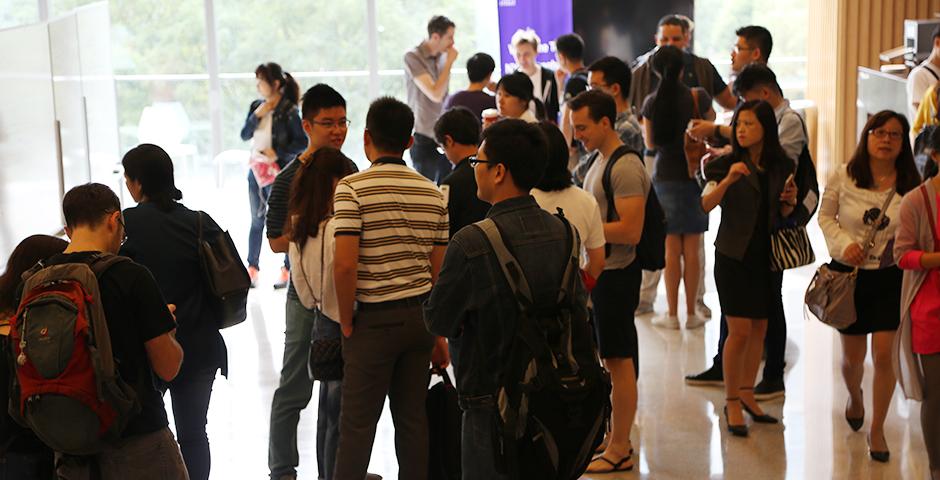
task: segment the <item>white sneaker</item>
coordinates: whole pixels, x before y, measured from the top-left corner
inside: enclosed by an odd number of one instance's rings
[[[700,328],[706,324],[707,320],[697,315],[689,315],[686,320],[685,327],[688,331],[689,330]]]
[[[680,327],[678,316],[664,314],[654,318],[651,323],[655,326],[662,328],[678,330]]]
[[[640,302],[636,310],[635,311],[635,315],[642,315],[652,313],[654,312],[654,308],[652,303]]]
[[[712,310],[705,304],[703,300],[699,300],[696,305],[697,314],[705,319],[706,322],[711,319],[712,315]]]

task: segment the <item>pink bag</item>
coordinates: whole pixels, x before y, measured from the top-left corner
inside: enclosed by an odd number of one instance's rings
[[[281,168],[277,162],[264,155],[257,153],[251,155],[249,165],[259,187],[263,188],[272,185]]]

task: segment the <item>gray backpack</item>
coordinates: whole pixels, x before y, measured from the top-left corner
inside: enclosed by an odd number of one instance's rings
[[[119,439],[129,419],[141,411],[135,392],[119,378],[112,353],[110,337],[99,290],[98,279],[109,267],[129,259],[108,254],[98,254],[87,263],[69,263],[46,266],[41,262],[23,275],[23,292],[17,312],[11,323],[11,339],[15,371],[10,396],[9,414],[20,423],[29,428],[48,446],[58,452],[76,455],[93,454]]]

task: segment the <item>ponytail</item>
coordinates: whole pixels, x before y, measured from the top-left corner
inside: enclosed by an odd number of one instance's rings
[[[255,71],[256,77],[261,78],[273,87],[276,82],[280,82],[280,86],[279,91],[283,97],[287,98],[291,105],[299,105],[300,97],[300,88],[296,81],[289,73],[285,72],[279,64],[273,62],[269,62],[258,66]]]
[[[547,112],[543,102],[537,98],[532,97],[531,102],[534,106],[535,115],[537,120],[540,122],[547,121]]]
[[[680,77],[683,67],[683,54],[681,50],[672,46],[659,47],[650,62],[654,71],[660,78],[651,110],[651,119],[653,123],[653,143],[658,146],[666,145],[675,142],[677,138],[682,135],[685,127],[683,120],[676,112],[680,111],[680,98],[688,89],[681,81]]]
[[[284,80],[282,90],[285,97],[290,101],[291,105],[299,105],[300,97],[300,88],[297,82],[288,72],[284,72]]]

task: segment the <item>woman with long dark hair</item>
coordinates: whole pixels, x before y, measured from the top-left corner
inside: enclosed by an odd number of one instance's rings
[[[524,72],[518,71],[501,78],[497,84],[496,91],[496,100],[499,117],[495,118],[489,118],[485,116],[482,120],[484,129],[497,120],[504,118],[511,118],[524,120],[530,123],[536,123],[545,118],[545,111],[544,104],[534,96],[532,81]]]
[[[907,397],[921,400],[921,426],[927,452],[932,480],[940,480],[940,253],[937,249],[940,244],[940,233],[937,229],[940,194],[940,178],[937,174],[940,161],[940,129],[933,129],[926,140],[931,153],[925,166],[926,183],[908,193],[902,200],[894,250],[894,256],[903,272],[901,296],[901,323],[896,340],[898,357],[897,368],[899,382]]]
[[[290,240],[289,253],[292,265],[291,278],[303,306],[316,312],[313,329],[313,342],[324,341],[341,342],[342,335],[338,321],[339,315],[335,289],[332,279],[333,270],[334,226],[332,222],[333,194],[338,183],[342,178],[354,172],[350,160],[337,149],[325,147],[316,151],[296,176],[292,185],[288,211],[289,219],[287,233]],[[339,420],[342,386],[342,379],[315,378],[320,381],[317,429],[317,453],[320,479],[331,480],[339,435]]]
[[[796,187],[788,176],[794,172],[794,166],[780,145],[773,107],[763,101],[749,101],[738,106],[732,121],[732,153],[707,163],[704,173],[708,183],[702,196],[701,204],[706,213],[721,204],[721,221],[715,244],[716,249],[714,274],[722,312],[726,315],[729,333],[724,345],[724,380],[726,391],[725,415],[728,431],[736,436],[747,436],[748,428],[743,416],[744,410],[758,423],[778,423],[777,419],[765,414],[754,398],[753,387],[761,360],[764,340],[773,294],[778,294],[781,272],[770,272],[770,236],[773,228],[792,213],[796,204]]]
[[[251,168],[248,173],[249,195],[251,210],[251,223],[247,263],[253,287],[257,283],[267,201],[275,175],[307,146],[307,139],[303,129],[298,109],[300,90],[298,83],[276,63],[270,62],[258,66],[255,71],[257,91],[262,98],[252,101],[241,134],[242,141],[252,140],[250,162]],[[286,288],[289,266],[286,255],[280,279],[274,288]]]
[[[695,112],[699,112],[699,118],[715,119],[711,105],[712,99],[703,88],[690,89],[682,83],[684,52],[673,46],[661,46],[650,60],[653,70],[660,80],[656,90],[645,99],[642,112],[642,121],[645,132],[644,139],[647,148],[656,152],[652,182],[666,217],[667,231],[665,250],[665,282],[667,295],[668,313],[653,320],[654,325],[669,328],[679,328],[678,307],[679,283],[684,282],[687,319],[685,325],[687,329],[699,328],[707,321],[696,313],[699,285],[703,275],[700,247],[702,235],[708,228],[708,216],[700,206],[701,189],[697,181],[690,177],[684,149],[685,130],[690,120],[696,117]]]
[[[175,186],[172,160],[161,147],[150,144],[141,144],[127,152],[122,160],[127,188],[138,205],[124,211],[126,239],[120,253],[147,267],[151,271],[167,302],[176,305],[177,340],[186,353],[179,373],[171,383],[158,385],[162,392],[170,391],[178,441],[191,480],[208,479],[211,462],[208,437],[206,433],[207,413],[213,384],[218,370],[227,376],[227,349],[218,328],[220,321],[200,266],[198,250],[199,224],[205,237],[213,237],[222,231],[209,215],[188,209],[179,202],[183,195]]]
[[[896,383],[891,357],[892,346],[900,321],[902,280],[903,274],[894,261],[893,247],[901,206],[901,197],[918,186],[921,181],[907,137],[910,125],[902,114],[886,110],[873,115],[864,126],[858,146],[846,167],[837,169],[824,191],[818,218],[831,256],[830,269],[847,272],[858,269],[855,291],[856,322],[840,332],[843,353],[842,374],[849,397],[845,410],[845,419],[855,432],[862,428],[865,416],[862,383],[868,339],[870,334],[874,369],[872,396],[873,411],[869,439],[870,456],[875,461],[888,462],[889,451],[884,434],[884,424]],[[874,227],[875,233],[873,241],[865,246],[865,240]],[[883,219],[875,225],[886,204]]]
[[[6,267],[0,278],[0,358],[3,362],[0,366],[0,398],[5,399],[9,398],[10,381],[14,374],[13,356],[9,339],[11,317],[15,314],[18,307],[17,291],[21,282],[21,276],[38,262],[63,252],[69,243],[59,238],[46,235],[33,235],[21,241],[9,256]],[[0,479],[39,479],[50,480],[55,477],[54,452],[44,444],[28,429],[22,427],[4,410],[0,417]]]

